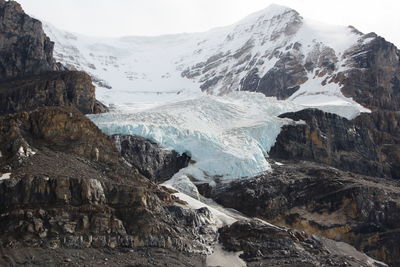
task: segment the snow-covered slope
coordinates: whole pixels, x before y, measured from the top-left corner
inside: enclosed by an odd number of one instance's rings
[[[253,14],[233,25],[214,29],[207,32],[147,37],[98,38],[69,33],[55,28],[49,24],[45,24],[45,31],[55,43],[55,58],[69,67],[85,71],[91,74],[98,86],[97,98],[104,103],[135,108],[143,108],[173,101],[198,97],[204,91],[216,95],[238,90],[260,91],[268,95],[276,95],[266,92],[260,80],[255,84],[249,82],[255,76],[260,78],[284,69],[291,78],[287,82],[278,80],[293,88],[294,93],[283,97],[277,94],[280,99],[289,97],[294,102],[310,106],[318,105],[351,106],[361,111],[366,111],[351,99],[343,96],[340,90],[341,85],[332,81],[336,74],[346,70],[347,58],[343,56],[346,49],[365,41],[362,34],[350,27],[334,26],[326,25],[303,18],[295,11],[289,8],[275,5]]]
[[[55,57],[69,67],[83,70],[91,74],[98,86],[97,98],[106,104],[116,106],[111,113],[89,116],[106,134],[132,134],[151,139],[165,147],[190,154],[194,163],[177,174],[170,185],[194,195],[189,179],[206,180],[221,180],[252,176],[271,169],[266,157],[284,123],[294,123],[277,117],[282,113],[299,110],[307,106],[314,106],[351,119],[366,109],[341,93],[341,85],[335,82],[336,75],[347,70],[349,63],[345,51],[368,40],[353,28],[325,25],[304,19],[294,10],[272,4],[269,8],[253,14],[233,25],[215,29],[203,33],[183,34],[152,37],[96,38],[60,31],[49,25],[45,25],[46,32],[55,43]],[[267,96],[272,96],[289,100],[282,101]]]

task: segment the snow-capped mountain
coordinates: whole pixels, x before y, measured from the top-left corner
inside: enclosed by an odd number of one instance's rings
[[[376,35],[363,35],[352,27],[336,26],[327,25],[302,18],[294,9],[273,5],[229,26],[213,29],[208,32],[147,37],[98,38],[79,35],[59,30],[49,24],[44,24],[45,31],[55,43],[55,58],[70,68],[85,71],[91,75],[98,87],[97,98],[106,104],[111,104],[141,108],[167,102],[192,98],[200,95],[204,92],[216,95],[220,95],[239,90],[260,92],[268,96],[275,96],[281,99],[289,99],[296,103],[311,106],[320,106],[332,111],[338,106],[358,111],[368,111],[350,98],[343,95],[341,91],[343,79],[337,79],[352,66],[353,51],[374,39]]]
[[[90,117],[104,133],[137,135],[150,139],[165,147],[191,156],[193,163],[175,175],[171,183],[174,187],[186,192],[194,187],[190,179],[209,181],[250,177],[272,169],[267,159],[269,150],[274,144],[282,126],[294,122],[277,117],[283,113],[313,107],[351,119],[363,112],[369,112],[369,108],[395,109],[399,106],[396,96],[400,81],[399,52],[396,47],[372,33],[364,35],[352,27],[326,25],[301,17],[294,9],[273,5],[229,26],[213,29],[208,32],[147,37],[102,38],[84,36],[61,31],[48,24],[44,27],[51,40],[55,41],[55,58],[69,68],[81,70],[89,73],[98,87],[96,93],[99,100],[112,107],[111,112]]]

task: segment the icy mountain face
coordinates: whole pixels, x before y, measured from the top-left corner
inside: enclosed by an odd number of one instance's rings
[[[316,106],[323,110],[333,112],[350,119],[367,109],[342,94],[340,80],[336,76],[345,77],[345,72],[354,67],[349,51],[371,41],[353,28],[324,25],[302,18],[294,9],[273,5],[244,19],[233,25],[200,33],[172,35],[153,37],[94,38],[59,31],[50,25],[45,26],[46,31],[55,42],[56,58],[69,67],[83,70],[91,74],[99,87],[97,91],[98,99],[109,105],[115,104],[114,112],[89,117],[106,133],[136,135],[147,138],[163,146],[191,156],[193,164],[176,174],[172,185],[186,192],[193,191],[189,180],[193,178],[198,180],[229,179],[254,176],[271,169],[266,158],[283,125],[293,122],[277,117],[282,113],[301,110],[306,106]],[[291,101],[280,101],[276,99],[287,99]],[[278,98],[266,98],[273,95]]]
[[[297,103],[309,106],[327,106],[336,111],[337,106],[355,108],[359,111],[368,111],[350,98],[343,96],[341,91],[342,85],[336,77],[355,67],[349,61],[351,56],[346,51],[374,39],[361,34],[352,27],[330,26],[304,19],[295,11],[289,8],[273,5],[266,9],[253,14],[233,25],[215,29],[203,33],[183,34],[149,37],[97,38],[78,35],[58,30],[49,24],[45,25],[45,31],[55,43],[55,58],[70,68],[75,68],[90,73],[98,87],[97,98],[105,103],[135,108],[143,108],[177,100],[190,99],[200,96],[202,91],[219,96],[237,90],[260,92],[268,96],[275,96],[281,99],[289,99]]]
[[[351,27],[326,25],[303,18],[294,10],[274,5],[266,9],[253,14],[233,25],[199,33],[146,37],[100,38],[83,36],[60,31],[50,25],[45,26],[46,31],[55,43],[55,57],[70,68],[83,70],[91,74],[98,86],[97,98],[106,104],[116,106],[112,113],[90,117],[107,134],[128,134],[141,136],[157,142],[162,146],[191,155],[194,163],[176,174],[176,184],[189,185],[186,181],[193,177],[198,180],[229,179],[256,175],[271,169],[266,157],[283,125],[292,122],[278,118],[281,113],[301,110],[306,106],[315,107],[351,119],[360,113],[369,111],[351,98],[352,97],[364,104],[375,103],[368,100],[374,91],[373,80],[379,81],[388,102],[395,94],[397,81],[393,74],[399,69],[398,50],[374,34],[364,35]],[[391,106],[379,96],[379,106]],[[384,63],[389,54],[389,64]],[[380,66],[390,66],[383,71]],[[390,86],[394,80],[394,90]],[[278,99],[265,97],[274,96]]]
[[[273,146],[282,126],[291,122],[291,120],[282,119],[277,116],[287,111],[296,111],[303,108],[288,101],[280,101],[273,98],[268,98],[259,93],[241,92],[235,92],[222,96],[205,96],[195,99],[178,102],[134,113],[124,112],[115,112],[90,116],[100,129],[108,135],[119,134],[139,135],[154,141],[167,148],[173,149],[178,152],[190,155],[194,163],[181,171],[175,176],[182,176],[193,177],[198,180],[229,179],[254,176],[270,169],[270,166],[266,159],[269,149]]]

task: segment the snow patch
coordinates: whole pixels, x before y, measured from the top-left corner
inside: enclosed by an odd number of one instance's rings
[[[174,193],[176,194],[172,194],[177,197],[181,200],[186,202],[188,204],[187,207],[194,210],[206,207],[210,210],[214,217],[217,218],[216,225],[218,228],[222,227],[226,225],[230,225],[237,221],[236,219],[230,216],[225,213],[214,208],[202,202],[187,195],[183,193]],[[176,189],[165,184],[163,184],[163,185],[173,189]]]
[[[11,173],[5,173],[0,176],[0,181],[7,180],[11,178]]]
[[[28,157],[32,156],[36,154],[37,153],[30,148],[31,147],[26,147],[20,146],[17,152],[17,154],[21,157]]]
[[[206,265],[209,266],[233,267],[242,267],[247,266],[246,262],[244,262],[239,256],[243,253],[241,252],[229,252],[223,249],[223,247],[219,244],[217,244],[214,248],[214,252],[206,258]]]
[[[351,98],[348,98],[343,95],[341,91],[341,85],[333,82],[329,82],[327,76],[321,77],[315,76],[310,72],[308,79],[305,83],[301,85],[299,90],[294,93],[289,99],[295,103],[303,106],[317,108],[327,112],[333,113],[346,118],[350,120],[358,116],[362,112],[371,112],[370,110],[360,105]],[[323,86],[321,83],[327,83]]]

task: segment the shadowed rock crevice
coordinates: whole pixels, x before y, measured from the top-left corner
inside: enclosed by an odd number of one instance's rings
[[[190,157],[185,154],[180,155],[180,154],[173,150],[169,150],[161,147],[157,144],[139,136],[123,135],[113,135],[112,138],[113,138],[122,157],[123,157],[131,164],[140,171],[140,173],[157,183],[161,183],[168,180],[181,169],[187,167],[190,161]]]

